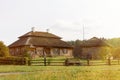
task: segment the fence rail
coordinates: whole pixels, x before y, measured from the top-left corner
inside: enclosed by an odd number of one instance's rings
[[[66,66],[72,65],[86,66],[96,66],[109,65],[119,65],[120,64],[118,60],[110,60],[112,61],[104,60],[89,60],[89,63],[88,60],[72,61],[70,61],[66,63],[66,61],[64,60],[60,61],[62,60],[56,60],[58,59],[54,60],[49,61],[49,60],[45,62],[43,61],[45,60],[31,60],[29,61],[29,65],[37,65],[44,66],[46,63],[46,66],[65,66],[67,63],[68,65]]]
[[[24,60],[16,61],[18,60],[0,60],[0,65],[26,65],[26,61]]]
[[[27,65],[35,65],[46,66],[44,65],[49,66],[61,66],[65,65],[65,62],[61,61],[45,61],[47,62],[35,60],[31,60],[27,63],[30,63]]]
[[[70,58],[68,59],[63,58],[65,59],[61,59],[57,58],[59,59],[49,58],[43,59],[45,58],[41,58],[37,60],[30,60],[26,58],[0,58],[0,65],[30,65],[28,66],[33,65],[48,66],[68,66],[72,65],[85,66],[95,66],[110,65],[119,65],[120,63],[120,61],[118,60],[108,60],[110,59],[106,60],[85,60],[71,58],[73,59]]]

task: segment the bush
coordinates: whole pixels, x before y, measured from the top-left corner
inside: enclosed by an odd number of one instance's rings
[[[65,65],[67,66],[72,65],[81,65],[80,60],[79,58],[67,58],[65,61]]]
[[[9,56],[9,50],[7,46],[5,45],[4,44],[1,40],[0,43],[0,57],[4,57]]]

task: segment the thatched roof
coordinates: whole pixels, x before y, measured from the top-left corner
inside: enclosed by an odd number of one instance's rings
[[[29,32],[19,37],[19,38],[28,37],[32,37],[32,36],[36,37],[40,37],[53,38],[61,39],[61,37],[59,37],[51,33],[46,32],[42,32],[34,31],[36,32],[30,31],[32,32]]]
[[[94,37],[88,40],[84,41],[82,41],[84,42],[80,44],[80,47],[106,47],[104,46],[112,47],[103,40],[96,37]]]
[[[9,47],[13,47],[26,46],[24,45],[28,46],[33,45],[33,46],[48,47],[52,47],[67,48],[72,48],[72,46],[65,42],[61,40],[61,38],[53,34],[46,32],[29,32],[24,35],[18,38],[20,39],[16,41],[10,45],[9,46]]]

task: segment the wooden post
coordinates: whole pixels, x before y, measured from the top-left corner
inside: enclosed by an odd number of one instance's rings
[[[111,65],[111,60],[109,56],[108,61],[108,65]]]
[[[43,50],[44,62],[44,66],[46,66],[46,54]]]
[[[31,66],[31,62],[32,61],[28,60],[28,66]]]
[[[44,57],[44,66],[46,66],[46,57]]]
[[[120,64],[120,60],[118,58],[118,66]]]
[[[65,66],[68,66],[68,58],[66,58],[65,62]]]
[[[89,52],[87,55],[87,65],[90,66],[90,60],[91,56]]]
[[[87,59],[87,65],[90,66],[90,61],[91,60]]]

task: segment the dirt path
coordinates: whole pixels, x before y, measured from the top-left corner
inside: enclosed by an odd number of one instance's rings
[[[32,72],[0,72],[0,76],[6,75],[10,75],[19,74],[23,74],[34,73]]]
[[[3,75],[15,75],[15,74],[31,74],[31,73],[36,73],[36,72],[48,72],[48,71],[42,71],[40,70],[40,71],[31,71],[31,72],[0,72],[0,76],[3,76]],[[52,72],[56,72],[56,71],[52,71]],[[61,71],[57,71],[57,72],[61,72]],[[51,72],[51,71],[50,71]]]

